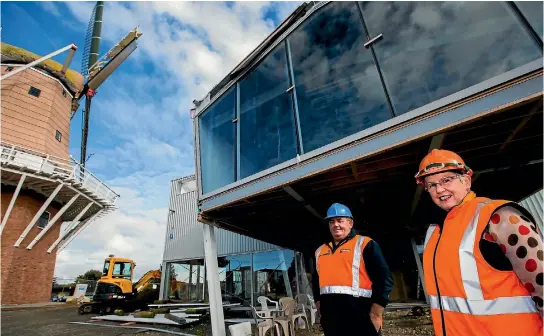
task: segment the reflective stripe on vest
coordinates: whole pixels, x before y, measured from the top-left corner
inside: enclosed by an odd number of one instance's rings
[[[372,297],[372,290],[359,288],[360,284],[359,278],[360,274],[360,267],[362,255],[362,251],[361,249],[364,242],[365,237],[360,235],[357,239],[354,249],[352,265],[352,286],[324,286],[320,288],[320,294],[345,294],[352,295],[358,297]],[[319,256],[323,247],[323,244],[316,252],[316,268],[319,272],[318,262]]]
[[[478,204],[471,221],[465,230],[459,248],[459,255],[461,279],[466,297],[453,297],[441,296],[442,310],[479,316],[505,314],[528,313],[537,313],[535,305],[530,296],[523,296],[501,297],[494,299],[484,299],[484,297],[478,272],[477,263],[474,253],[480,213],[483,206],[492,201],[486,201]],[[429,295],[430,301],[431,309],[440,309],[439,300],[438,296]],[[436,227],[429,227],[426,238],[425,245]]]
[[[320,294],[346,294],[355,296],[360,297],[365,297],[370,298],[372,295],[372,290],[358,288],[360,289],[354,289],[350,287],[346,286],[325,286],[321,288],[320,289]]]
[[[426,234],[424,242],[423,248],[424,250],[426,246],[434,231],[438,225],[436,224],[431,224],[428,228]]]
[[[479,316],[505,314],[530,313],[536,313],[538,312],[535,305],[530,296],[504,297],[488,300],[468,300],[464,298],[454,297],[450,297],[440,296],[443,311],[455,312]],[[438,296],[429,296],[431,309],[440,309]]]

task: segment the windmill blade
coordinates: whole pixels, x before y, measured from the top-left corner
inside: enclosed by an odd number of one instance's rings
[[[95,90],[111,75],[111,73],[119,67],[137,47],[137,40],[142,34],[136,28],[131,31],[118,43],[99,61],[89,70],[88,89]]]

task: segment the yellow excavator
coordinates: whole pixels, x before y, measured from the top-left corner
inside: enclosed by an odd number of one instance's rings
[[[149,303],[151,303],[158,298],[158,292],[161,276],[161,270],[151,270],[146,273],[135,283],[132,282],[135,265],[134,260],[112,256],[111,255],[105,259],[102,276],[98,282],[94,293],[92,302],[86,303],[82,303],[78,308],[78,313],[83,314],[95,312],[102,314],[109,314],[118,308],[128,311],[144,308]]]

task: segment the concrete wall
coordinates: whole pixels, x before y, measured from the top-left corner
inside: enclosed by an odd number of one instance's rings
[[[45,201],[43,197],[23,189],[19,195],[3,230],[1,238],[1,296],[0,301],[2,305],[28,303],[41,303],[50,301],[52,285],[56,259],[56,250],[50,254],[46,252],[50,245],[58,238],[60,231],[60,224],[54,225],[34,247],[30,250],[25,249],[41,230],[35,225],[18,248],[13,246],[16,241]],[[1,213],[3,218],[13,194],[14,187],[2,185],[1,200]],[[47,209],[51,218],[55,215],[60,207],[52,204]]]
[[[1,116],[2,125],[1,134],[2,141],[47,153],[54,156],[69,159],[68,145],[70,125],[71,105],[72,98],[60,82],[54,78],[34,69],[27,69],[1,82],[1,99],[2,103]],[[41,90],[39,98],[28,93],[31,86]],[[62,135],[60,143],[56,138],[57,129]],[[6,73],[7,66],[2,64],[1,69],[2,74]]]

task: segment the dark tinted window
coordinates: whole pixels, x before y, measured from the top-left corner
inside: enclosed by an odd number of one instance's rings
[[[225,94],[220,98],[206,111],[199,118],[200,155],[202,178],[202,193],[210,192],[235,181],[235,152],[236,148],[235,137],[235,123],[233,123],[235,116],[236,89],[231,87],[230,91]]]
[[[383,39],[374,44],[379,64],[383,72],[388,90],[397,115],[404,113],[467,88],[537,59],[542,56],[535,42],[519,22],[508,6],[502,2],[362,2],[365,21],[371,37],[383,33]]]
[[[544,33],[543,30],[543,1],[516,1],[515,3],[521,12],[535,31],[542,39]]]
[[[281,163],[296,156],[296,139],[291,94],[288,90],[289,86],[288,69],[286,61],[286,53],[284,44],[280,44],[250,75],[240,82],[240,179]]]
[[[46,211],[44,211],[41,215],[38,220],[37,226],[40,228],[45,228],[47,225],[49,221],[50,217],[50,213]]]
[[[41,90],[31,86],[28,92],[31,96],[32,95],[36,97],[39,97],[41,92]]]
[[[332,2],[311,17],[293,32],[288,39],[291,47],[293,67],[296,86],[304,152],[310,151],[380,123],[391,117],[375,64],[370,50],[364,47],[366,36],[357,7],[356,2]]]

